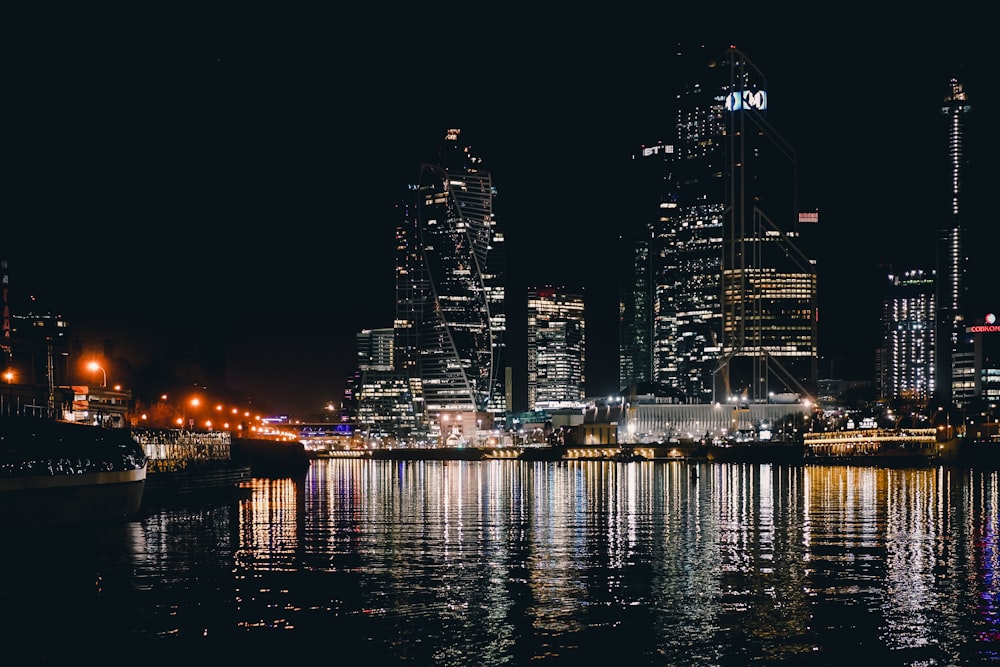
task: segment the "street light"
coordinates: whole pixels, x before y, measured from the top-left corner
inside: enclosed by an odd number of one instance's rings
[[[102,374],[102,382],[101,386],[106,388],[107,384],[107,375],[105,369],[99,365],[96,361],[91,361],[88,365],[88,369],[93,372],[94,371],[100,370]]]
[[[7,410],[9,414],[11,411],[9,404],[13,399],[11,385],[15,377],[15,374],[12,369],[8,368],[4,372],[3,376],[8,386],[6,392],[6,399],[8,403]],[[2,407],[3,399],[0,399],[0,407]]]

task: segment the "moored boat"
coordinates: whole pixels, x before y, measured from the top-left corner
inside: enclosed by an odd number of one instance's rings
[[[231,459],[235,462],[248,464],[254,477],[278,478],[285,477],[303,477],[308,471],[312,460],[301,441],[283,441],[258,438],[243,438],[231,437]]]
[[[938,430],[933,428],[889,429],[872,428],[843,431],[804,433],[805,462],[827,464],[861,464],[906,467],[934,465],[955,460],[958,445],[956,439],[944,440]]]
[[[46,525],[127,518],[139,511],[144,493],[148,460],[141,446],[124,431],[42,418],[0,416],[0,525]]]
[[[175,499],[180,496],[204,492],[230,491],[238,489],[242,484],[251,480],[251,468],[249,463],[233,460],[231,435],[225,431],[195,431],[180,429],[153,429],[141,428],[131,430],[132,437],[141,445],[149,461],[149,472],[146,479],[145,499],[150,502]]]

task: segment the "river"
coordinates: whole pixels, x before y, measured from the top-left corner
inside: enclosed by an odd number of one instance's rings
[[[337,663],[433,665],[842,665],[853,660],[882,665],[965,665],[1000,659],[999,473],[950,467],[897,469],[871,467],[680,462],[585,462],[317,460],[302,479],[254,479],[242,494],[146,507],[130,521],[58,529],[7,531],[0,549],[0,640],[27,664],[55,664],[95,657],[105,664],[148,665],[211,657],[253,664]]]

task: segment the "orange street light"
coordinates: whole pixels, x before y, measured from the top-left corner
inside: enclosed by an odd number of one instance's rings
[[[96,361],[92,361],[88,363],[88,369],[93,372],[99,370],[101,371],[102,375],[102,382],[101,386],[106,388],[107,384],[107,375],[105,369],[99,365]]]

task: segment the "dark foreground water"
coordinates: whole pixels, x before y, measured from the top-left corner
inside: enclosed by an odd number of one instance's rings
[[[999,479],[995,471],[660,462],[631,463],[415,462],[316,460],[305,479],[255,480],[244,496],[145,509],[134,521],[69,529],[4,533],[0,545],[0,660],[5,664],[88,664],[443,665],[852,665],[960,665],[994,661],[1000,656]]]

